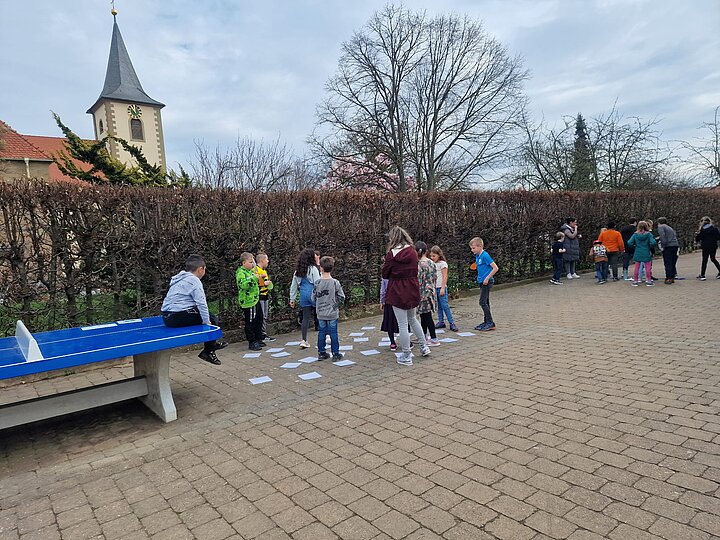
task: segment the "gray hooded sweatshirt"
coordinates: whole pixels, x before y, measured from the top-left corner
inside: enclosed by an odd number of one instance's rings
[[[172,312],[185,311],[196,308],[201,317],[204,324],[210,324],[209,312],[203,286],[201,280],[193,273],[186,271],[182,271],[171,278],[169,290],[163,302],[161,309],[162,312]]]

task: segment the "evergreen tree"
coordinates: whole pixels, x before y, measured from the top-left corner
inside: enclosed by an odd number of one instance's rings
[[[596,167],[592,157],[591,149],[588,137],[586,124],[582,114],[578,113],[575,124],[575,135],[572,159],[572,169],[569,189],[579,191],[592,191],[598,189],[595,171]]]
[[[132,145],[122,138],[108,136],[98,141],[86,141],[77,136],[73,131],[63,124],[59,116],[53,112],[53,117],[66,138],[66,151],[61,151],[54,160],[63,174],[84,181],[97,184],[108,184],[157,186],[180,185],[190,180],[186,172],[181,170],[181,176],[174,173],[168,176],[160,165],[153,165],[148,162],[140,148]],[[129,166],[112,157],[107,148],[108,140],[114,140],[124,148],[133,158],[138,165]],[[74,163],[73,159],[91,165],[90,170],[85,171],[81,169]]]

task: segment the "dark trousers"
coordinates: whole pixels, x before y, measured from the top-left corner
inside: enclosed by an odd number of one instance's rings
[[[595,273],[597,281],[606,281],[608,274],[608,261],[599,261],[595,263]]]
[[[716,258],[716,248],[707,249],[702,247],[702,253],[701,276],[705,276],[705,273],[707,268],[708,258],[714,264],[719,274],[720,274],[720,265]]]
[[[162,316],[165,326],[172,328],[176,328],[199,325],[203,324],[202,319],[197,309],[192,309],[187,311],[171,312],[163,312]],[[209,352],[215,350],[216,344],[216,340],[212,340],[204,343],[204,351]],[[210,318],[211,324],[218,326],[218,319],[216,315],[211,313]]]
[[[611,270],[612,276],[613,278],[618,279],[619,268],[620,252],[608,252],[608,265]],[[607,279],[607,272],[606,277]]]
[[[676,266],[678,258],[678,247],[667,247],[662,250],[663,259],[665,271],[665,275],[666,279],[674,279],[677,274]]]
[[[564,266],[562,257],[553,257],[553,267],[554,271],[553,276],[553,280],[560,281],[562,276]]]
[[[242,308],[244,319],[246,337],[249,343],[252,343],[261,341],[263,337],[262,332],[262,326],[263,316],[261,307],[260,307],[259,303],[249,308]]]
[[[479,303],[484,315],[484,323],[493,323],[490,307],[490,302],[489,298],[491,289],[493,285],[492,281],[486,285],[481,285],[481,291]]]
[[[623,271],[627,273],[634,253],[631,253],[627,251],[626,250],[623,254]]]
[[[420,323],[424,334],[427,335],[429,334],[431,339],[436,339],[435,323],[434,323],[431,311],[427,313],[420,313]]]

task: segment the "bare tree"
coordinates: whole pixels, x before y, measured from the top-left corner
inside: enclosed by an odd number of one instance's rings
[[[408,190],[410,177],[416,190],[462,189],[479,177],[482,169],[499,163],[512,145],[512,137],[524,101],[521,85],[527,75],[519,58],[511,58],[504,47],[485,33],[480,23],[455,15],[439,16],[431,19],[401,7],[387,6],[374,14],[369,23],[344,44],[337,73],[327,84],[328,97],[318,108],[318,127],[310,142],[317,151],[339,163],[360,168],[367,182],[366,168],[372,169],[381,184],[399,191]]]
[[[190,165],[193,180],[197,184],[214,188],[227,188],[263,191],[272,191],[307,188],[315,182],[315,177],[309,178],[302,176],[310,171],[309,166],[302,160],[295,157],[286,143],[282,143],[279,138],[269,143],[245,137],[237,139],[234,148],[222,149],[218,146],[210,150],[203,142],[195,141],[196,153]]]
[[[385,156],[392,164],[397,177],[397,191],[406,191],[407,139],[407,88],[410,78],[421,58],[423,35],[423,16],[398,7],[389,5],[374,14],[366,26],[343,45],[337,74],[328,81],[326,87],[329,97],[317,108],[319,126],[330,126],[332,133],[319,135],[319,129],[311,138],[311,143],[318,153],[342,163],[367,162],[371,168],[376,156]],[[379,167],[376,172],[383,178],[386,172]]]
[[[710,122],[705,122],[698,128],[704,131],[706,135],[702,137],[695,138],[696,143],[685,142],[681,142],[680,147],[687,151],[689,156],[686,162],[693,174],[694,179],[699,183],[706,186],[720,186],[720,106],[714,109],[714,119]]]

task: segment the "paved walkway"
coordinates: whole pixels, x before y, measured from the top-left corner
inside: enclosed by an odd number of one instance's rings
[[[377,317],[341,324],[342,341],[355,347],[348,357],[358,363],[344,368],[325,362],[283,370],[280,364],[308,356],[289,346],[290,357],[243,359],[246,348],[238,343],[221,352],[223,364],[219,369],[196,359],[191,353],[177,355],[172,374],[179,421],[164,425],[138,404],[122,405],[33,427],[0,433],[0,539],[148,538],[249,539],[545,539],[707,539],[720,537],[720,329],[720,281],[687,279],[671,286],[633,287],[624,282],[595,285],[590,274],[557,288],[546,282],[494,291],[492,301],[499,330],[441,345],[413,367],[399,367],[384,346],[380,355],[364,357],[358,351],[377,347],[380,331],[364,331],[370,342],[353,343],[348,334],[380,323]],[[119,375],[123,367],[2,389],[1,400],[37,395]],[[471,329],[478,319],[477,297],[452,302],[462,329]],[[681,274],[696,276],[700,258],[692,254],[680,259]],[[297,374],[316,370],[323,378],[302,382]],[[248,378],[269,375],[272,382],[251,387]],[[278,348],[298,336],[280,336]]]

